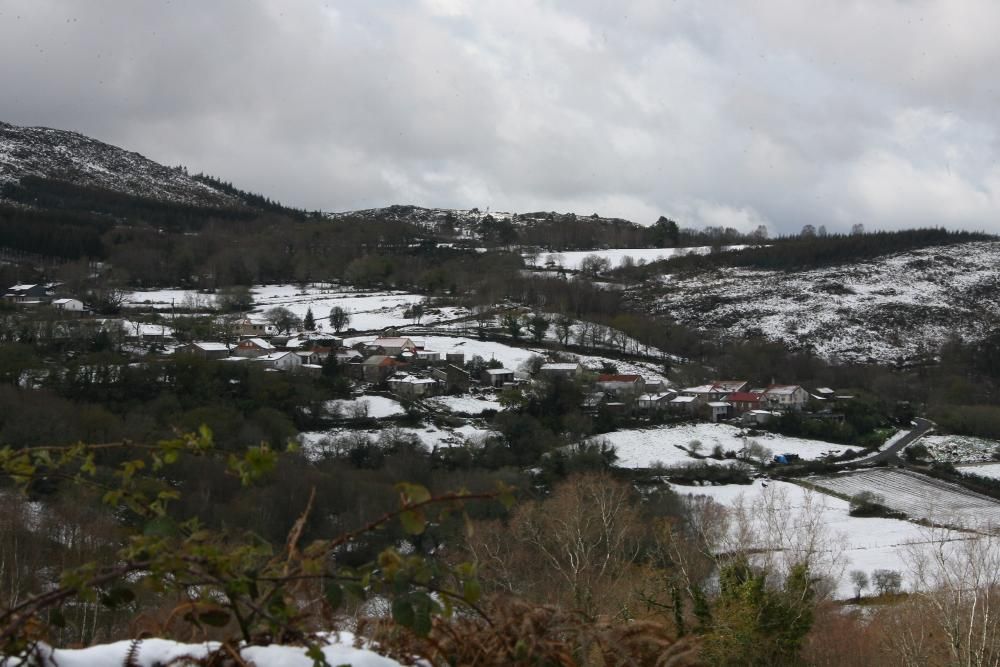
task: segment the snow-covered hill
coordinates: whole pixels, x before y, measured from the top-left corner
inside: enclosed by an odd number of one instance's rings
[[[239,203],[235,198],[189,176],[181,170],[164,166],[135,153],[99,141],[74,132],[40,127],[21,127],[0,122],[0,186],[32,176],[68,181],[77,185],[98,187],[122,193],[165,201],[206,205],[230,205]]]
[[[1000,242],[985,241],[919,249],[849,265],[792,272],[729,268],[676,276],[660,276],[655,287],[646,286],[636,297],[652,303],[656,309],[696,328],[738,338],[756,333],[798,349],[809,349],[828,359],[906,363],[933,353],[952,335],[967,341],[978,340],[1000,325]]]

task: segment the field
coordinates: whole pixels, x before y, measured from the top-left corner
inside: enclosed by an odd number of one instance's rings
[[[360,429],[340,428],[323,431],[304,432],[299,434],[299,441],[306,456],[314,459],[322,457],[325,448],[333,441],[339,438],[346,437],[366,436],[375,442],[385,435],[413,436],[428,451],[436,448],[458,446],[462,445],[468,441],[476,442],[497,433],[486,428],[472,424],[468,424],[455,427],[440,427],[431,423],[416,427],[395,427],[391,429],[376,428],[364,430]]]
[[[874,469],[830,476],[808,478],[810,483],[848,498],[865,491],[875,493],[882,498],[881,502],[891,509],[905,513],[911,518],[927,520],[937,524],[961,528],[991,529],[1000,525],[1000,502],[965,489],[959,486],[914,473],[895,469]]]
[[[641,262],[648,263],[668,259],[672,257],[691,254],[707,254],[712,251],[710,246],[701,246],[697,247],[663,248],[616,249],[546,253],[539,254],[534,264],[538,267],[546,267],[550,263],[556,267],[575,271],[580,269],[585,258],[595,256],[608,260],[613,268],[618,268],[626,257],[631,258],[636,265]],[[737,250],[746,246],[726,246],[723,250]]]
[[[701,454],[708,455],[717,444],[725,451],[738,451],[744,446],[741,429],[727,424],[696,423],[642,429],[622,430],[595,436],[595,439],[603,439],[615,446],[619,457],[618,466],[626,468],[647,468],[659,463],[669,466],[694,462],[698,460],[676,446],[688,447],[691,441],[696,440],[702,443]],[[843,451],[844,447],[826,442],[783,436],[775,434],[761,434],[752,438],[776,454],[791,453],[797,454],[804,459],[818,459],[830,450]],[[709,464],[720,462],[714,459],[702,459]]]
[[[839,562],[829,563],[836,583],[836,597],[843,599],[853,597],[854,593],[848,577],[850,570],[861,570],[870,575],[875,569],[888,569],[900,571],[903,575],[903,586],[908,589],[912,583],[911,553],[932,538],[930,529],[908,521],[892,519],[851,517],[848,513],[849,503],[838,498],[815,493],[794,484],[771,481],[766,487],[759,480],[751,485],[731,485],[711,487],[695,487],[673,486],[678,493],[708,496],[725,506],[730,506],[739,501],[749,504],[766,493],[784,493],[793,511],[802,511],[808,497],[821,507],[823,523],[833,541],[833,547],[843,549]],[[967,539],[964,533],[939,529],[932,534],[934,539],[957,540]]]

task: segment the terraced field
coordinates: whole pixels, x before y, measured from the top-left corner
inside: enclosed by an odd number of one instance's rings
[[[848,497],[867,491],[881,496],[883,504],[892,509],[902,512],[915,519],[924,519],[937,524],[963,528],[1000,529],[1000,502],[955,485],[912,472],[894,469],[874,469],[830,476],[810,478],[809,482],[817,487]]]

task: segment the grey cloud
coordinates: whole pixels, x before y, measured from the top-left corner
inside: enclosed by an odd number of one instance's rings
[[[770,225],[774,231],[794,231],[807,222],[840,229],[858,220],[870,228],[940,224],[1000,231],[1000,145],[995,111],[999,92],[991,77],[1000,65],[1000,45],[992,36],[1000,11],[990,0],[955,4],[945,0],[833,3],[793,0],[772,3],[635,0],[631,2],[498,0],[427,0],[423,2],[269,1],[0,0],[0,117],[10,122],[75,129],[170,164],[185,164],[301,207],[337,210],[397,203],[518,210],[556,209],[630,217],[646,224],[662,213],[692,224]]]

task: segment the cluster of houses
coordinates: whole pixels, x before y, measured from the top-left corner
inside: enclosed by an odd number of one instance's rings
[[[770,384],[762,387],[752,387],[744,380],[725,380],[679,389],[668,387],[660,379],[647,379],[639,374],[595,373],[578,362],[553,361],[541,364],[534,374],[501,367],[494,363],[474,368],[466,364],[465,353],[455,350],[443,352],[427,349],[421,341],[392,333],[348,347],[337,337],[310,338],[307,334],[291,337],[245,335],[259,333],[248,329],[238,343],[196,342],[177,348],[177,353],[193,354],[206,359],[256,363],[275,371],[319,373],[331,354],[346,375],[359,382],[384,387],[401,399],[416,400],[440,394],[465,393],[473,386],[496,389],[521,386],[541,377],[584,381],[588,389],[581,407],[587,411],[605,410],[622,415],[667,415],[706,419],[713,422],[739,420],[745,424],[763,424],[783,412],[797,412],[821,403],[831,408],[839,401],[850,398],[825,387],[810,391],[799,385]]]
[[[3,296],[4,301],[22,306],[39,306],[48,305],[56,309],[67,313],[82,314],[88,310],[82,301],[72,298],[56,298],[55,294],[60,284],[55,283],[43,284],[23,284],[19,283],[8,288]]]

